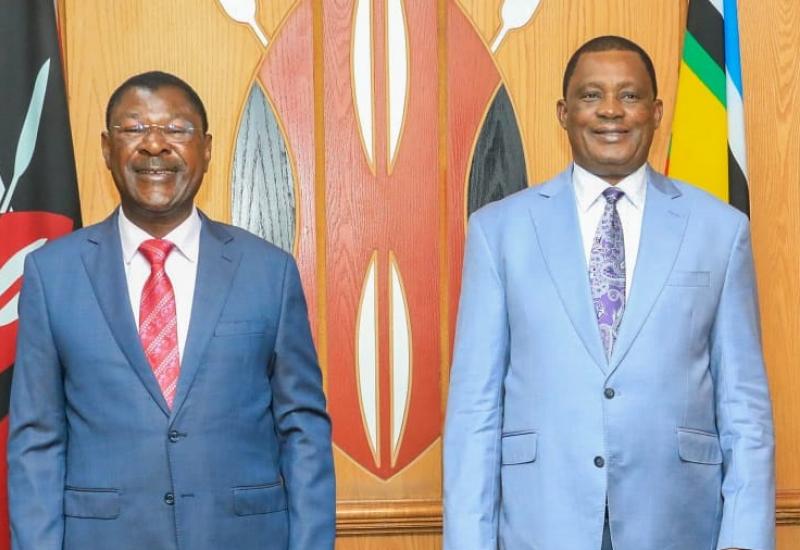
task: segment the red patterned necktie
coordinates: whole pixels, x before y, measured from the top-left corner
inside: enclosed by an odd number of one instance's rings
[[[159,239],[144,240],[138,249],[151,265],[151,272],[143,288],[140,304],[139,333],[144,350],[167,404],[171,409],[176,390],[180,367],[180,363],[177,332],[177,317],[174,290],[164,266],[167,257],[174,247],[174,243]]]

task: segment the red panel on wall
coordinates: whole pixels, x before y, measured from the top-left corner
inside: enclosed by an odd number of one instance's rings
[[[258,76],[274,107],[276,116],[280,119],[293,164],[297,195],[297,215],[299,231],[296,237],[295,255],[301,269],[312,328],[316,328],[317,311],[316,288],[315,253],[316,244],[314,186],[316,170],[315,159],[314,125],[313,40],[312,26],[313,22],[312,3],[307,0],[299,3],[279,29],[267,53],[259,71]]]
[[[327,388],[335,444],[356,462],[379,478],[388,479],[410,464],[440,436],[442,423],[441,384],[442,345],[449,356],[451,341],[442,341],[441,323],[446,323],[453,338],[463,250],[467,170],[479,128],[500,78],[487,48],[454,1],[448,10],[448,75],[439,75],[437,3],[402,0],[325,1],[323,13],[324,71],[325,180],[324,197],[315,196],[312,3],[301,2],[274,38],[259,74],[281,120],[296,165],[299,223],[296,253],[317,334],[324,329],[328,348],[320,351],[327,359]],[[448,82],[448,128],[439,127],[439,86]],[[327,316],[317,321],[320,282],[324,282]],[[447,193],[441,194],[440,174],[444,157],[447,163]],[[448,152],[440,156],[439,137],[444,130],[449,133]],[[325,219],[315,219],[315,204],[324,203]],[[325,258],[317,258],[317,243],[325,243]],[[443,311],[442,293],[451,298]]]
[[[448,229],[452,245],[449,249],[451,277],[449,311],[451,326],[455,326],[458,303],[463,256],[463,248],[467,209],[466,201],[469,170],[473,151],[485,116],[501,79],[493,58],[469,20],[454,2],[450,2],[448,14],[448,129]]]
[[[325,51],[326,127],[327,285],[329,296],[329,393],[334,419],[334,441],[356,461],[382,478],[388,478],[408,464],[439,437],[441,421],[439,358],[439,252],[439,244],[438,165],[438,88],[437,15],[435,2],[405,2],[408,71],[405,121],[393,170],[389,174],[389,78],[387,38],[387,2],[373,2],[371,8],[374,111],[374,174],[365,153],[354,101],[353,72],[365,69],[351,64],[353,28],[343,28],[342,21],[352,21],[354,5],[334,7],[331,1],[325,9]],[[391,387],[390,331],[399,329],[390,317],[390,252],[402,278],[410,325],[410,391],[406,421],[398,453],[392,465],[392,397],[398,389]],[[375,359],[376,401],[362,400],[359,391],[359,366],[369,372],[369,355],[357,357],[358,334],[369,340],[370,329],[376,330]],[[376,320],[359,331],[356,323],[359,312],[366,316],[375,302],[360,301],[372,255],[376,256]],[[374,414],[375,441],[370,441],[368,417]]]

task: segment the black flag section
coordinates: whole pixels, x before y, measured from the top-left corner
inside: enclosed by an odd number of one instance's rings
[[[44,64],[49,62],[45,93],[32,157],[26,170],[20,176],[10,201],[11,211],[43,211],[61,214],[73,220],[75,227],[80,227],[81,219],[77,190],[77,182],[54,9],[52,0],[0,0],[0,52],[0,76],[4,84],[0,87],[0,174],[7,194],[15,169],[20,170],[22,166],[15,166],[15,156],[19,158],[18,146],[37,78]],[[3,202],[9,199],[4,195]]]

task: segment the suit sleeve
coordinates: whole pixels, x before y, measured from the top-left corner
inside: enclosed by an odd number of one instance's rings
[[[466,248],[453,360],[451,371],[444,440],[444,550],[489,550],[497,547],[498,516],[500,497],[500,451],[502,408],[502,384],[508,361],[509,334],[504,287],[477,216],[470,219]]]
[[[771,405],[761,349],[757,296],[748,221],[742,219],[731,252],[711,337],[711,366],[716,379],[715,392],[718,428],[723,452],[722,517],[718,548],[746,548],[752,550],[773,550],[775,546],[775,507],[774,438]]]
[[[282,305],[271,372],[271,384],[274,398],[273,407],[280,447],[281,470],[285,481],[289,502],[290,550],[333,549],[335,534],[335,484],[331,445],[331,426],[322,389],[322,379],[310,330],[305,299],[294,259],[288,258],[284,274]]]
[[[8,448],[8,494],[13,550],[62,550],[64,529],[63,507],[66,431],[62,369],[50,326],[46,300],[41,278],[33,254],[26,258],[19,308],[19,326],[17,350],[11,393]]]

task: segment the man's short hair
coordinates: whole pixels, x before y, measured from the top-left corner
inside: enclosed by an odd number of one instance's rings
[[[654,99],[658,97],[657,81],[656,74],[652,60],[642,47],[628,39],[620,36],[612,35],[606,35],[593,38],[585,43],[573,53],[566,66],[563,78],[562,89],[563,98],[566,98],[568,85],[574,73],[581,56],[586,53],[590,53],[612,51],[629,51],[637,53],[642,61],[650,78],[654,95]]]
[[[132,76],[122,83],[111,95],[108,102],[105,115],[106,127],[110,127],[111,112],[117,105],[124,94],[130,89],[139,88],[155,91],[165,87],[174,87],[180,89],[186,96],[201,119],[203,134],[207,133],[208,125],[207,114],[202,101],[197,93],[188,83],[176,76],[162,71],[150,71]]]

